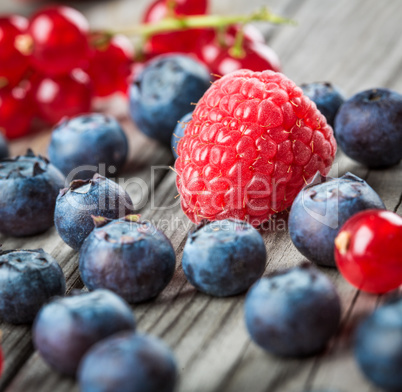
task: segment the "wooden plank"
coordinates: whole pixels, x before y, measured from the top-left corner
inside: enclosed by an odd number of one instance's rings
[[[10,391],[37,391],[39,385],[41,391],[54,391],[57,385],[57,391],[66,391],[75,390],[76,388],[72,379],[60,376],[46,365],[36,352],[34,353],[25,364],[17,377],[11,383],[7,389]],[[146,303],[133,308],[140,328],[142,319],[147,320],[148,323],[152,323],[159,315],[158,311],[162,309],[162,313],[168,310],[166,303],[166,298],[170,298],[175,289],[174,286],[177,280],[176,275],[168,288],[154,301]],[[176,193],[173,187],[175,179],[174,174],[170,173],[164,180],[160,186],[160,192],[156,195],[155,204],[159,206],[164,201],[166,205],[170,205],[172,199]],[[187,228],[184,229],[172,227],[171,231],[166,233],[171,239],[176,249],[187,234]],[[73,264],[76,272],[77,262],[77,256],[75,252],[71,251],[74,255]],[[153,213],[147,213],[148,219],[153,219]],[[8,351],[7,341],[4,341],[4,345],[5,351]],[[157,221],[159,210],[154,209]],[[179,206],[176,207],[177,216],[180,214]],[[82,283],[72,287],[78,288],[82,288]],[[144,314],[149,317],[143,317]],[[63,244],[62,247],[67,247]],[[72,286],[70,281],[70,287]]]
[[[203,390],[221,390],[236,391],[247,390],[252,385],[254,391],[277,391],[291,390],[308,382],[308,377],[315,364],[315,360],[293,361],[282,361],[275,358],[267,358],[267,355],[253,345],[248,344],[248,338],[243,326],[236,327],[239,323],[239,317],[235,318],[235,322],[230,323],[230,317],[221,329],[221,334],[217,333],[216,340],[212,340],[203,354],[197,366],[193,364],[189,370],[185,367],[186,375],[182,385],[182,390],[199,390],[190,388],[195,385],[202,386]],[[352,313],[357,296],[356,291],[345,282],[339,279],[339,275],[335,272],[327,272],[334,278],[342,297],[344,308],[344,318]],[[367,169],[341,156],[338,171],[340,175],[347,170],[354,172],[364,178],[369,176]],[[280,259],[281,255],[286,254],[291,266],[300,261],[300,257],[296,252],[293,256],[288,250],[287,241],[282,239],[276,253],[274,253],[274,260]],[[364,384],[359,384],[352,380],[343,376],[338,378],[342,384],[343,390],[355,391],[357,385],[367,385],[367,382],[363,382],[360,375],[356,372],[358,380]],[[310,7],[302,8],[300,18],[306,17],[310,14],[318,16],[311,11],[320,5],[316,2],[310,2]],[[226,346],[231,348],[230,355],[225,356],[225,360],[215,352]],[[217,380],[225,372],[231,379],[224,389],[222,383]],[[389,206],[395,196],[384,193],[383,196]],[[277,265],[269,264],[268,271],[284,265],[282,260]],[[347,15],[348,4],[344,3],[339,6],[343,8],[343,14]],[[343,21],[335,20],[333,24],[345,26]],[[282,47],[289,50],[289,45],[278,45],[278,49]],[[314,31],[309,24],[310,34],[314,36]],[[370,309],[366,301],[361,301],[366,308]],[[304,40],[305,36],[301,31],[300,41]],[[299,71],[289,60],[293,70]],[[290,384],[287,380],[298,380]],[[299,47],[299,51],[303,53],[303,47]],[[301,42],[297,42],[295,46],[300,46]],[[322,386],[331,386],[328,382]],[[199,347],[191,345],[195,350]],[[352,360],[349,352],[347,357]],[[232,337],[228,331],[233,331]],[[291,34],[285,30],[284,34]],[[219,348],[215,347],[219,341]],[[280,40],[284,35],[279,35]],[[327,7],[327,3],[321,7]],[[329,16],[334,17],[333,12]],[[301,376],[295,378],[295,374]],[[205,379],[205,374],[209,375]],[[277,44],[274,40],[273,45]],[[367,78],[367,75],[361,76]]]
[[[353,310],[344,327],[336,345],[331,349],[330,354],[321,359],[319,365],[313,370],[317,374],[311,375],[312,385],[316,388],[322,385],[329,382],[332,387],[337,388],[344,387],[343,374],[348,374],[347,380],[349,385],[359,387],[361,391],[371,391],[376,390],[363,377],[354,359],[352,351],[353,333],[359,322],[377,306],[379,299],[377,296],[357,292],[356,299],[351,310]],[[388,210],[396,211],[402,191],[402,163],[394,167],[384,170],[370,171],[367,180],[369,183],[377,192],[383,200]]]
[[[400,90],[402,86],[401,78],[395,77],[400,70],[402,42],[399,38],[402,28],[398,21],[401,5],[398,0],[391,0],[386,2],[386,6],[382,3],[371,0],[365,2],[357,1],[349,2],[345,0],[334,2],[330,0],[308,1],[308,7],[302,7],[296,18],[298,25],[295,29],[281,29],[277,38],[273,44],[283,62],[283,69],[286,74],[298,83],[326,80],[336,83],[349,95],[353,94],[368,88],[379,87],[393,87]]]
[[[337,286],[341,296],[343,308],[343,329],[323,355],[304,360],[284,360],[269,356],[250,342],[243,321],[243,296],[223,299],[211,298],[197,292],[187,283],[180,265],[181,254],[189,227],[188,222],[178,206],[165,210],[154,208],[151,199],[142,212],[145,218],[166,224],[166,233],[171,240],[178,254],[177,272],[167,289],[154,301],[134,307],[139,329],[161,336],[175,351],[181,371],[180,391],[291,391],[301,390],[304,386],[325,387],[337,387],[345,392],[374,390],[361,376],[351,355],[349,343],[351,330],[358,319],[376,306],[377,298],[360,294],[343,280],[335,270],[323,269]],[[402,52],[398,41],[400,4],[397,0],[387,2],[388,8],[373,0],[351,2],[344,0],[335,3],[329,0],[308,0],[300,7],[290,0],[283,6],[300,22],[297,28],[286,27],[275,29],[275,35],[266,30],[271,39],[270,44],[277,50],[283,62],[285,72],[299,83],[321,79],[336,81],[349,94],[367,87],[399,85],[400,81],[395,78],[397,67],[401,62]],[[9,386],[8,391],[77,391],[74,381],[59,376],[48,368],[35,352],[29,359]],[[388,207],[402,213],[400,205],[402,172],[401,166],[385,171],[372,172],[339,153],[333,174],[351,171],[367,180],[380,193]],[[264,239],[269,253],[266,273],[300,263],[304,259],[292,245],[286,231],[277,226],[276,230],[264,232]],[[81,287],[76,268],[76,255],[52,236],[55,245],[48,249],[64,262],[63,266],[69,277],[69,287]],[[154,201],[156,206],[169,206],[175,198],[174,173],[162,177]],[[11,355],[11,348],[20,353],[25,349],[30,353],[26,330],[18,332],[6,332],[5,346],[7,355]],[[119,1],[109,21],[121,20],[122,25],[131,15],[121,15],[123,4],[134,11],[134,1]],[[239,0],[229,3],[232,12],[263,3],[262,1],[249,1],[247,5]],[[91,16],[93,23],[101,24],[103,16],[100,8],[95,8]],[[215,1],[212,7],[225,13],[229,8],[228,3]],[[45,235],[42,239],[33,239],[33,244],[44,243],[49,238]],[[14,359],[14,372],[22,364]],[[148,153],[153,156],[154,150],[150,147]],[[165,163],[162,155],[157,162]],[[142,161],[147,164],[149,157]],[[16,337],[14,345],[10,343]]]
[[[393,167],[383,170],[371,170],[367,178],[367,182],[376,190],[383,200],[388,210],[395,211],[400,207],[402,191],[402,161],[401,163]]]
[[[337,82],[347,92],[354,93],[360,90],[374,86],[392,86],[393,81],[383,69],[393,69],[395,58],[391,59],[382,51],[373,59],[369,56],[364,56],[370,59],[370,69],[380,69],[384,71],[373,73],[366,68],[365,73],[353,74],[353,79],[342,67],[357,68],[366,64],[364,57],[357,52],[346,60],[346,56],[340,58],[336,58],[341,52],[342,46],[347,43],[346,39],[363,31],[369,30],[379,14],[384,17],[384,12],[366,3],[358,17],[363,18],[362,13],[367,24],[357,24],[353,19],[357,17],[356,13],[350,10],[351,2],[338,2],[331,5],[331,12],[316,12],[315,19],[308,27],[306,19],[310,8],[304,7],[299,15],[305,26],[310,31],[308,40],[303,41],[305,35],[301,33],[298,41],[287,47],[289,57],[296,46],[304,56],[299,56],[300,63],[308,57],[312,61],[308,64],[315,65],[314,61],[319,61],[323,64],[318,70],[314,65],[310,68],[298,63],[302,69],[299,81],[330,80]],[[348,309],[348,317],[344,319],[345,325],[339,338],[329,351],[322,356],[312,360],[308,367],[304,361],[304,370],[294,373],[294,369],[285,369],[282,381],[276,389],[267,388],[271,391],[294,390],[303,386],[339,388],[343,391],[374,390],[362,376],[357,367],[351,354],[348,336],[359,315],[366,314],[372,310],[376,301],[375,297],[357,294],[353,289],[349,294]],[[366,179],[383,198],[388,208],[393,209],[401,192],[400,186],[398,191],[395,184],[401,184],[401,166],[394,168],[389,171],[368,172],[365,168],[346,158],[341,158],[339,170],[340,174],[348,170]],[[396,47],[392,49],[393,54],[398,53],[399,42],[391,35],[394,28],[400,28],[396,17],[390,16],[395,12],[396,2],[394,2],[386,12],[387,20],[393,27],[383,34],[375,32],[366,35],[371,38],[364,43],[364,53],[368,48],[380,47],[385,35],[391,34],[390,40]],[[310,2],[312,7],[330,7],[329,2]],[[337,39],[336,47],[331,46],[331,51],[323,49],[329,45],[329,37],[333,37],[331,43]],[[324,29],[331,32],[326,34],[317,34]],[[285,40],[284,35],[289,34],[286,30],[279,38]],[[353,47],[355,51],[359,50],[357,42]],[[293,70],[295,65],[292,61],[291,65]],[[354,3],[356,8],[362,6]],[[332,17],[332,23],[327,19]],[[323,52],[328,55],[322,57]],[[341,292],[343,299],[345,294]]]
[[[172,153],[163,147],[157,147],[156,142],[149,140],[138,131],[129,119],[123,119],[121,123],[130,140],[130,154],[124,173],[125,179],[131,179],[138,183],[140,180],[150,195],[144,200],[142,198],[148,195],[142,195],[138,186],[134,183],[126,189],[132,198],[135,205],[145,205],[150,202],[152,193],[157,187],[167,173],[168,169],[162,170],[152,170],[152,166],[166,166],[172,162]],[[67,282],[67,291],[82,287],[82,283],[79,277],[78,264],[78,254],[65,244],[60,238],[54,228],[41,235],[27,238],[10,238],[0,235],[0,243],[3,243],[3,249],[16,249],[21,248],[32,249],[41,247],[56,258],[63,269]],[[3,375],[0,380],[0,390],[6,385],[31,354],[33,350],[30,338],[30,327],[15,327],[2,322],[0,326],[3,335],[2,345],[6,359]],[[27,145],[31,146],[36,153],[46,154],[50,134],[48,130],[37,136],[30,136],[12,144],[11,154],[21,154],[25,152]],[[41,372],[36,374],[39,378]]]

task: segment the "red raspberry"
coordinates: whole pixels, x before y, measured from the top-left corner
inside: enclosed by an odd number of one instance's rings
[[[223,77],[213,84],[198,103],[178,147],[178,157],[176,161],[177,183],[183,210],[194,223],[204,219],[215,220],[234,218],[245,220],[256,226],[269,219],[270,215],[288,208],[305,183],[319,171],[324,175],[328,173],[336,153],[336,144],[332,129],[310,99],[290,80],[282,74],[271,71],[255,72],[248,70],[239,70]]]

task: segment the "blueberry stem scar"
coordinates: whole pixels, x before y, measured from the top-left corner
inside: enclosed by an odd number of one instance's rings
[[[342,255],[345,255],[347,253],[350,243],[351,237],[351,233],[346,231],[343,231],[339,233],[335,240],[335,245],[336,247]]]

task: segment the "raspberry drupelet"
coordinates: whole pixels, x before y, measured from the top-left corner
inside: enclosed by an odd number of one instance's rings
[[[288,208],[304,185],[319,171],[323,176],[329,173],[336,151],[336,143],[332,129],[310,99],[303,95],[303,91],[284,75],[272,71],[256,72],[240,70],[222,77],[212,85],[198,103],[193,113],[193,117],[178,145],[178,158],[175,165],[177,173],[177,186],[180,194],[183,211],[194,222],[235,218],[248,221],[254,226],[258,226],[274,214]]]

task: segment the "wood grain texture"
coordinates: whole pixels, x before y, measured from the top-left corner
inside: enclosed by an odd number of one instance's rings
[[[168,165],[172,163],[172,157],[170,151],[162,147],[157,147],[156,143],[145,138],[133,125],[127,118],[121,122],[130,139],[130,155],[124,171],[125,178],[131,180],[131,185],[127,185],[126,189],[132,198],[134,206],[141,212],[141,205],[147,204],[151,200],[152,190],[156,189],[169,170]],[[13,249],[20,248],[31,249],[42,248],[56,258],[63,269],[67,283],[67,293],[74,288],[82,288],[83,284],[80,279],[78,269],[78,254],[64,244],[54,228],[43,234],[28,238],[6,238],[0,234],[0,243],[4,244],[4,249]],[[17,327],[2,323],[0,327],[2,331],[2,344],[6,357],[5,368],[0,381],[0,390],[5,386],[33,352],[30,336],[30,327]],[[48,130],[37,136],[12,144],[12,154],[24,154],[27,144],[37,153],[46,155],[47,146],[50,134]],[[148,192],[141,192],[145,188]],[[163,168],[152,170],[152,167],[157,168]]]
[[[176,200],[175,174],[165,169],[171,162],[170,153],[139,134],[128,121],[124,120],[124,125],[131,142],[131,157],[123,177],[141,179],[149,190],[145,203],[138,203],[141,214],[162,228],[171,240],[177,253],[177,269],[172,281],[162,294],[153,301],[133,307],[140,331],[152,333],[164,339],[173,349],[178,360],[180,372],[179,392],[301,392],[310,387],[336,388],[344,392],[372,392],[379,391],[363,378],[354,360],[351,349],[351,341],[355,325],[385,299],[360,293],[345,282],[334,269],[322,269],[337,286],[342,302],[342,325],[338,334],[321,355],[302,360],[285,360],[268,355],[250,341],[243,320],[244,295],[223,299],[213,298],[197,292],[186,280],[180,265],[182,251],[187,235],[192,225],[184,216]],[[377,1],[373,0],[303,0],[275,0],[268,3],[272,10],[293,18],[298,22],[298,27],[261,27],[269,42],[282,59],[284,72],[298,83],[320,80],[330,80],[339,85],[349,95],[370,87],[388,87],[402,91],[402,78],[398,75],[402,61],[402,26],[400,22],[402,3],[398,0]],[[3,347],[7,358],[5,372],[0,381],[0,389],[9,392],[50,392],[79,391],[76,383],[53,372],[32,349],[28,327],[16,327],[2,323],[0,327],[3,332]],[[387,170],[370,171],[338,152],[332,175],[340,175],[349,171],[365,179],[382,197],[388,209],[402,214],[402,164]],[[42,247],[59,261],[66,275],[69,290],[82,287],[77,268],[77,255],[59,239],[53,229],[43,235],[25,239],[0,238],[6,248],[23,247],[29,248]],[[88,16],[94,27],[125,25],[138,21],[148,1],[144,0],[120,0],[97,3],[77,4]],[[270,229],[262,232],[268,253],[266,273],[298,264],[303,258],[290,242],[283,216],[279,216]],[[219,13],[244,13],[266,4],[265,0],[214,0],[211,11]],[[28,145],[45,154],[50,133],[46,132],[13,144],[12,153],[22,153]],[[130,189],[131,196],[140,201],[139,187],[134,184]],[[163,166],[152,171],[151,166]]]

